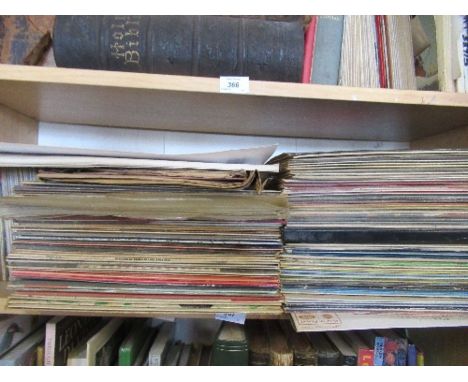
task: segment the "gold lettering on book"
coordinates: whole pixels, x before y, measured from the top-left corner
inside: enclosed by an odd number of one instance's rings
[[[132,63],[138,64],[140,61],[140,54],[139,52],[135,50],[130,50],[132,51],[126,51],[125,54],[125,64]]]
[[[112,34],[112,38],[115,40],[122,40],[124,37],[124,33],[122,32],[115,32]]]
[[[111,24],[109,33],[110,39],[109,45],[110,51],[110,56],[118,62],[124,65],[139,65],[141,61],[141,53],[139,50],[140,44],[139,37],[140,39],[141,16],[116,16]]]
[[[121,58],[125,57],[125,46],[116,42],[115,42],[110,46],[111,52],[111,56],[118,59]]]

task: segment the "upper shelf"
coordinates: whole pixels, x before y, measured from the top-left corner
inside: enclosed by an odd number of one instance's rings
[[[468,125],[468,94],[358,88],[305,84],[256,81],[250,81],[250,94],[219,94],[219,79],[194,77],[58,68],[9,65],[0,65],[0,103],[35,119],[50,122],[182,131],[291,137],[370,140],[409,141]]]

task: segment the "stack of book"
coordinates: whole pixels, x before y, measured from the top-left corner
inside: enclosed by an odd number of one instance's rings
[[[10,294],[8,307],[75,311],[165,313],[281,313],[281,296],[279,292],[279,255],[282,249],[280,230],[285,214],[286,200],[277,191],[262,191],[258,171],[276,171],[275,166],[109,157],[76,156],[6,152],[0,156],[1,165],[37,169],[35,180],[21,182],[13,188],[13,195],[2,197],[1,208],[3,218],[12,218],[7,235],[11,244],[6,257]]]
[[[454,311],[468,309],[468,295],[466,288],[468,277],[468,240],[465,232],[468,227],[468,151],[430,151],[346,152],[311,154],[285,154],[273,159],[274,163],[280,163],[280,179],[277,186],[287,194],[289,203],[289,216],[284,232],[285,250],[281,260],[281,280],[286,311],[327,310],[359,310],[408,309]]]

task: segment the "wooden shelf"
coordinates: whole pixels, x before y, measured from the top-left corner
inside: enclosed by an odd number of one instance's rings
[[[468,125],[468,94],[357,88],[290,83],[251,81],[249,95],[219,94],[219,79],[209,78],[56,68],[9,65],[0,65],[0,103],[20,113],[36,120],[49,122],[181,131],[287,137],[301,137],[357,140],[410,141]]]
[[[7,140],[34,142],[37,138],[37,121],[47,122],[164,130],[247,135],[355,140],[412,142],[438,134],[436,141],[431,140],[430,145],[438,145],[441,140],[441,134],[453,136],[450,146],[460,141],[461,127],[468,126],[468,94],[355,88],[290,83],[250,81],[250,94],[235,95],[219,93],[219,79],[208,78],[24,66],[0,65],[0,129]],[[134,317],[162,317],[213,318],[214,314],[185,314],[169,315],[103,312],[7,309],[8,294],[3,281],[0,285],[0,314],[71,315],[84,315]],[[289,318],[288,314],[274,315],[248,314],[249,318],[266,319]],[[405,327],[409,322],[402,318],[398,325]],[[444,326],[452,326],[449,319]]]

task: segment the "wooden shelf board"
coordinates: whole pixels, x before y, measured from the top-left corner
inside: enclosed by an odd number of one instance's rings
[[[219,79],[210,78],[41,67],[10,65],[0,65],[0,103],[35,119],[49,122],[181,131],[269,136],[392,141],[408,141],[442,132],[468,124],[468,94],[357,88],[320,85],[258,81],[250,81],[250,94],[219,94]]]

